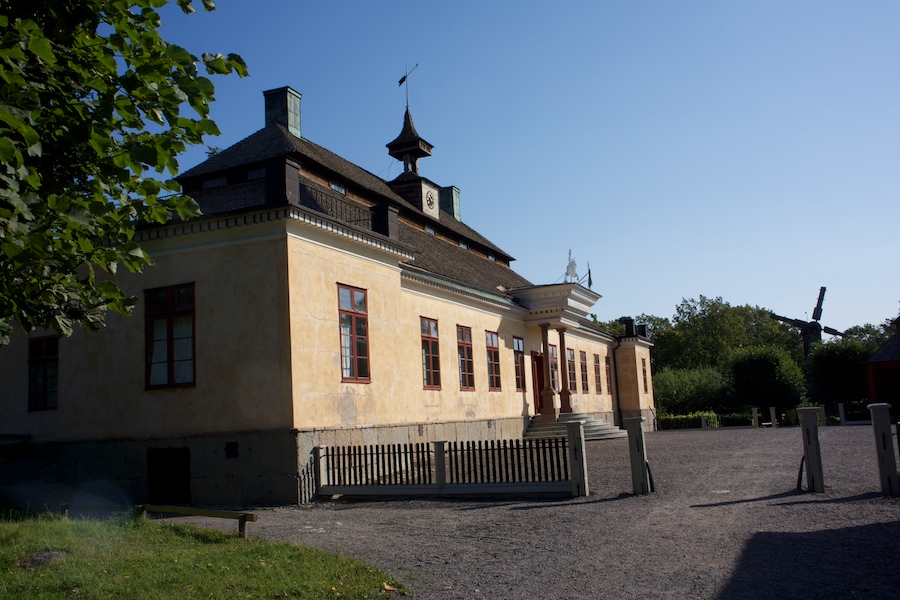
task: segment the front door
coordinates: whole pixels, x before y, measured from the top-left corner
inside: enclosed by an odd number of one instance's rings
[[[542,392],[546,384],[545,383],[543,363],[543,356],[541,352],[532,351],[531,355],[534,404],[535,408],[535,414],[540,414],[543,407],[543,403]]]

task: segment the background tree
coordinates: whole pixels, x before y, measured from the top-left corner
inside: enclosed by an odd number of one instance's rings
[[[755,346],[736,349],[729,354],[727,361],[728,369],[735,402],[734,408],[744,410],[753,407],[763,408],[773,406],[780,412],[794,408],[804,400],[804,377],[803,372],[788,352],[780,348],[768,346]]]
[[[215,87],[204,74],[247,73],[243,60],[235,55],[204,54],[201,59],[160,38],[158,9],[168,0],[6,0],[0,7],[0,269],[0,343],[7,343],[15,321],[26,331],[45,326],[67,336],[77,323],[94,330],[104,322],[106,310],[128,313],[137,299],[127,297],[109,277],[100,276],[98,270],[114,274],[119,264],[138,272],[151,260],[132,238],[139,222],[164,223],[174,215],[186,219],[199,213],[195,202],[179,194],[180,186],[172,178],[178,171],[177,156],[190,144],[201,144],[203,136],[219,134],[215,123],[208,118]],[[193,12],[190,0],[176,0],[185,13]],[[202,0],[206,11],[214,8],[212,0]]]
[[[814,344],[810,353],[807,369],[808,394],[812,402],[825,404],[832,407],[840,403],[858,402],[866,398],[867,390],[864,367],[864,363],[874,353],[861,341],[851,337],[827,342]]]

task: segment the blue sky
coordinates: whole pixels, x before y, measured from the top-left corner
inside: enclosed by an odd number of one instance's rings
[[[552,283],[562,278],[570,248],[582,275],[590,262],[595,290],[603,296],[593,311],[603,320],[644,313],[670,317],[683,298],[721,296],[732,304],[760,305],[795,319],[811,315],[821,285],[827,287],[822,323],[839,329],[896,316],[900,307],[898,228],[900,200],[900,2],[891,1],[599,1],[309,2],[262,0],[247,2],[218,0],[216,12],[184,16],[172,6],[163,12],[163,36],[193,52],[237,52],[248,62],[250,78],[217,77],[213,116],[223,133],[208,143],[224,148],[263,127],[263,90],[289,85],[302,94],[302,135],[387,180],[399,174],[403,166],[389,157],[385,147],[401,130],[406,92],[397,83],[407,66],[420,65],[410,78],[409,103],[419,134],[435,146],[432,158],[420,160],[420,173],[438,184],[460,187],[462,219],[518,259],[512,267],[534,283]],[[185,169],[206,156],[198,150],[181,159]]]

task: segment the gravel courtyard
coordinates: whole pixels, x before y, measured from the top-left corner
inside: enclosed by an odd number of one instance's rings
[[[261,519],[249,527],[251,536],[316,546],[363,559],[391,572],[419,599],[498,598],[881,598],[898,597],[897,558],[900,554],[900,499],[881,497],[871,427],[851,426],[820,429],[826,488],[825,494],[811,494],[795,490],[802,448],[799,428],[658,432],[646,435],[647,451],[658,491],[645,497],[632,497],[626,439],[588,443],[590,497],[563,501],[446,501],[412,500],[367,502],[341,501],[257,511]],[[228,526],[210,521],[209,526]]]

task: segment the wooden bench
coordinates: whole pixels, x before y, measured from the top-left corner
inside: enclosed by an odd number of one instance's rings
[[[258,518],[257,514],[252,513],[236,511],[205,509],[201,509],[186,507],[158,505],[138,505],[136,507],[138,518],[144,518],[147,512],[175,514],[190,516],[198,516],[231,519],[238,520],[239,532],[240,537],[246,538],[246,522],[256,522]]]

